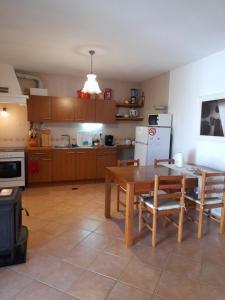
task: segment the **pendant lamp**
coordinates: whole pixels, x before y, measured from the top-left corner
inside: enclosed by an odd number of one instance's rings
[[[93,56],[95,53],[95,51],[94,50],[90,50],[89,53],[91,56],[91,73],[89,74],[87,74],[87,79],[82,90],[82,92],[87,93],[93,94],[97,94],[101,93],[101,91],[99,87],[99,85],[96,79],[96,75],[94,74],[93,73]]]

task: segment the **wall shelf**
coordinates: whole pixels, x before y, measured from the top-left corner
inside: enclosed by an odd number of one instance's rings
[[[132,118],[118,117],[116,117],[116,121],[141,121],[144,119],[142,117]]]
[[[127,103],[129,104],[123,103],[118,103],[117,101],[116,106],[116,107],[129,108],[142,108],[143,106],[143,104],[133,104]]]

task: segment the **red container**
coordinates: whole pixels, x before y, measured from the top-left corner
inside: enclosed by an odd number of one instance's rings
[[[112,98],[112,89],[110,88],[105,88],[104,93],[104,99],[107,100],[111,100]]]
[[[90,99],[90,96],[92,96],[88,93],[86,93],[82,92],[81,88],[80,90],[77,90],[77,94],[78,98],[83,99]]]

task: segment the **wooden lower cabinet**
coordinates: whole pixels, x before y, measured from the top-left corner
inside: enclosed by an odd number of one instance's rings
[[[85,150],[80,150],[76,152],[76,179],[79,180],[95,179],[96,177],[96,151],[92,149],[88,150],[84,149]]]
[[[114,147],[113,149],[59,149],[35,151],[31,150],[28,151],[28,183],[41,183],[70,181],[81,180],[104,179],[105,175],[105,167],[116,166],[117,162],[117,151]],[[33,163],[33,167],[38,166],[38,172],[34,172],[31,174],[31,167],[30,163]]]
[[[28,183],[47,183],[52,181],[52,151],[50,150],[48,151],[29,151],[28,154]]]
[[[107,167],[116,166],[117,164],[117,151],[114,147],[114,149],[97,149],[96,158],[96,178],[99,179],[104,179],[105,177],[105,168]]]
[[[76,179],[76,171],[75,173],[76,164],[75,166],[76,160],[76,153],[74,150],[56,149],[54,150],[53,151],[53,171],[52,178],[54,182],[63,181],[72,181]]]

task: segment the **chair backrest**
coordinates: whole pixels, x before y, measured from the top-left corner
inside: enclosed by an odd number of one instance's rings
[[[155,159],[154,162],[154,167],[158,167],[160,163],[161,163],[165,162],[171,164],[175,164],[175,160],[173,159]]]
[[[139,166],[140,164],[139,159],[135,160],[118,160],[117,162],[117,166],[121,167],[132,166]]]
[[[206,198],[216,194],[216,197],[220,197],[225,204],[225,172],[219,172],[213,173],[203,172],[202,175],[202,182],[200,200],[201,204],[204,204],[204,202]]]
[[[158,200],[163,199],[168,199],[172,200],[176,199],[180,201],[180,205],[184,207],[184,203],[185,183],[185,176],[161,176],[155,175],[154,180],[154,207],[158,207]],[[166,191],[163,194],[162,191]]]

